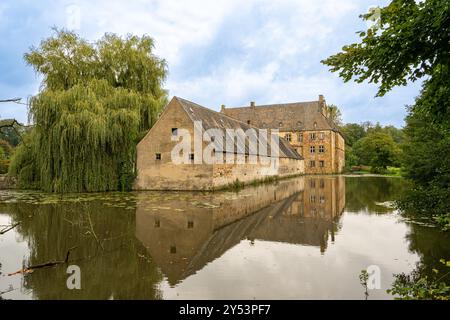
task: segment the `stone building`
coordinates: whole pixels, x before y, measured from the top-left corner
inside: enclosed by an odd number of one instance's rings
[[[221,113],[251,125],[264,129],[278,129],[280,136],[285,138],[300,155],[304,157],[305,163],[305,172],[310,174],[331,173],[341,173],[345,164],[345,144],[344,139],[337,127],[329,118],[329,110],[326,104],[324,97],[320,94],[318,101],[281,104],[263,105],[256,106],[253,101],[249,106],[234,108],[226,108],[222,106]]]
[[[279,147],[276,154],[268,146],[266,155],[259,147],[255,150],[250,148],[247,140],[253,139],[257,146],[266,145],[274,138],[269,134],[265,137],[259,129],[250,124],[245,123],[175,96],[165,108],[157,121],[144,138],[137,144],[137,176],[134,186],[135,190],[214,190],[238,181],[246,183],[272,176],[283,177],[304,174],[304,160],[283,138],[279,138]],[[183,141],[188,143],[188,150],[183,149],[181,163],[174,160],[174,150]],[[257,133],[253,136],[246,136],[232,135],[227,130],[246,133],[250,131]],[[211,130],[217,130],[225,133],[223,137],[217,137],[211,134]],[[224,160],[211,162],[205,160],[215,158]],[[244,144],[245,148],[238,148]],[[232,141],[231,145],[226,142]],[[261,159],[267,160],[262,163]]]

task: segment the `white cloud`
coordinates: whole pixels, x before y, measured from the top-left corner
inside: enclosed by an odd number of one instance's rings
[[[33,12],[21,26],[7,28],[8,32],[19,34],[13,37],[28,45],[37,45],[41,38],[48,36],[49,30],[31,33],[36,39],[27,38],[25,34],[33,25],[64,26],[67,20],[67,7],[71,5],[79,6],[81,15],[80,34],[90,40],[99,39],[106,31],[124,35],[130,33],[139,35],[147,34],[155,39],[155,53],[168,61],[169,77],[166,86],[171,95],[179,95],[217,109],[220,104],[241,105],[253,100],[261,103],[296,101],[316,99],[318,94],[324,94],[329,102],[337,103],[343,110],[344,120],[352,121],[376,120],[386,123],[392,118],[394,123],[401,124],[404,113],[403,104],[411,103],[414,95],[411,90],[401,90],[392,98],[374,100],[375,87],[367,85],[345,84],[337,75],[329,73],[320,60],[339,50],[342,45],[356,41],[355,31],[365,27],[364,23],[359,20],[358,15],[372,5],[372,1],[332,0],[317,1],[303,0],[250,0],[246,1],[230,0],[207,1],[197,0],[186,1],[160,0],[149,1],[139,0],[125,2],[116,0],[67,0],[56,5],[50,1],[46,5],[30,8]],[[364,114],[360,113],[361,103],[368,108]],[[0,4],[0,17],[4,11]],[[382,103],[396,103],[387,106]],[[19,3],[16,7],[25,6]]]
[[[81,30],[96,39],[105,32],[112,32],[120,34],[134,33],[151,35],[156,40],[156,53],[173,64],[176,63],[183,47],[187,45],[199,45],[211,40],[215,31],[227,15],[233,11],[238,2],[222,0],[214,1],[203,1],[199,0],[189,1],[130,1],[125,4],[121,1],[88,1],[83,0],[75,3],[81,7],[82,19]]]

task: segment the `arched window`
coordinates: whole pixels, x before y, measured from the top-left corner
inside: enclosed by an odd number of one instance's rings
[[[313,126],[315,127],[313,128],[317,128],[317,122],[314,122]]]
[[[283,123],[281,122],[279,122],[279,127],[282,127]]]
[[[300,121],[297,122],[297,127],[301,127],[302,126],[302,122]]]

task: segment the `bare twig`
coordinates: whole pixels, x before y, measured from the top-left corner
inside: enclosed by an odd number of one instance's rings
[[[21,269],[13,273],[8,274],[8,276],[10,276],[18,274],[24,274],[33,272],[36,269],[52,267],[60,264],[64,264],[68,263],[70,252],[74,249],[78,247],[76,245],[75,247],[69,248],[66,255],[65,260],[53,261],[51,261],[44,263],[30,266],[26,268]]]
[[[3,291],[0,291],[0,296],[4,294],[8,293],[17,289],[18,288],[13,288],[13,287],[11,284],[8,289]]]
[[[104,249],[102,242],[98,239],[98,238],[93,227],[93,225],[91,219],[89,211],[87,214],[90,227],[90,230],[93,235],[95,239],[102,249],[103,251]]]
[[[0,104],[2,102],[18,102],[22,99],[20,98],[14,98],[10,99],[6,99],[0,100]]]
[[[9,231],[13,229],[21,223],[16,223],[14,224],[9,226],[5,228],[0,231],[0,235],[2,235]]]

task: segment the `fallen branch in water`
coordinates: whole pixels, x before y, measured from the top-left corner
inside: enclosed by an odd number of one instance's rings
[[[31,266],[24,268],[13,273],[8,274],[8,276],[10,276],[18,274],[25,274],[33,272],[36,269],[51,267],[61,264],[65,264],[68,262],[70,253],[73,249],[77,248],[77,246],[74,247],[70,248],[69,248],[67,252],[65,260],[61,261],[51,261],[44,263]]]
[[[13,291],[16,290],[11,284],[8,289],[4,291],[0,291],[0,300],[2,295]]]
[[[15,223],[15,224],[8,226],[5,228],[1,230],[0,231],[0,235],[2,235],[9,231],[13,229],[21,223]]]

